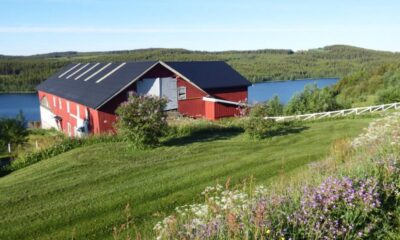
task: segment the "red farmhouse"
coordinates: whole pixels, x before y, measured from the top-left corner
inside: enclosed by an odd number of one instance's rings
[[[220,61],[184,62],[159,62],[94,63],[77,63],[68,65],[37,87],[40,103],[41,120],[43,128],[55,128],[71,136],[79,136],[83,134],[108,132],[113,130],[113,124],[116,120],[115,109],[131,94],[135,93],[143,95],[148,94],[166,97],[170,100],[165,110],[175,110],[184,115],[196,118],[204,118],[212,120],[236,115],[238,103],[247,101],[249,82],[227,64]]]

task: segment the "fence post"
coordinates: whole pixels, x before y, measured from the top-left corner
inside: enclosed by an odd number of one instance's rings
[[[8,153],[11,153],[11,145],[12,144],[8,143]]]

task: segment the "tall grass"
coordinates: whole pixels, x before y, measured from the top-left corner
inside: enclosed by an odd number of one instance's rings
[[[117,136],[109,135],[100,135],[96,136],[92,136],[85,138],[62,138],[57,142],[45,148],[35,151],[31,151],[21,154],[7,166],[0,169],[0,175],[4,175],[17,170],[28,166],[48,158],[54,157],[58,155],[79,147],[86,146],[99,143],[108,142],[116,142],[121,140]]]

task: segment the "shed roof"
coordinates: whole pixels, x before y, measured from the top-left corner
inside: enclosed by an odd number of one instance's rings
[[[203,90],[221,88],[245,86],[250,86],[249,82],[227,64],[221,61],[207,62],[165,62],[167,63],[152,61],[154,62],[97,63],[76,63],[70,64],[63,68],[48,79],[36,87],[37,90],[46,92],[81,104],[92,108],[97,109],[148,71],[158,64],[162,65],[175,73],[184,77]]]

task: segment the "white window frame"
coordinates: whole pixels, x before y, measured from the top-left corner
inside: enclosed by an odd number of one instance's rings
[[[56,107],[56,97],[55,96],[51,97],[53,98],[53,106]]]
[[[50,109],[50,102],[49,104],[48,99],[46,95],[45,95],[41,98],[40,103],[40,105],[48,109]]]
[[[62,110],[62,99],[60,98],[58,98],[59,105],[59,109]]]
[[[67,112],[70,113],[70,102],[68,101],[66,101],[67,108]]]
[[[182,86],[178,87],[178,93],[177,91],[178,96],[178,100],[186,100],[187,98],[187,88],[185,86]]]

